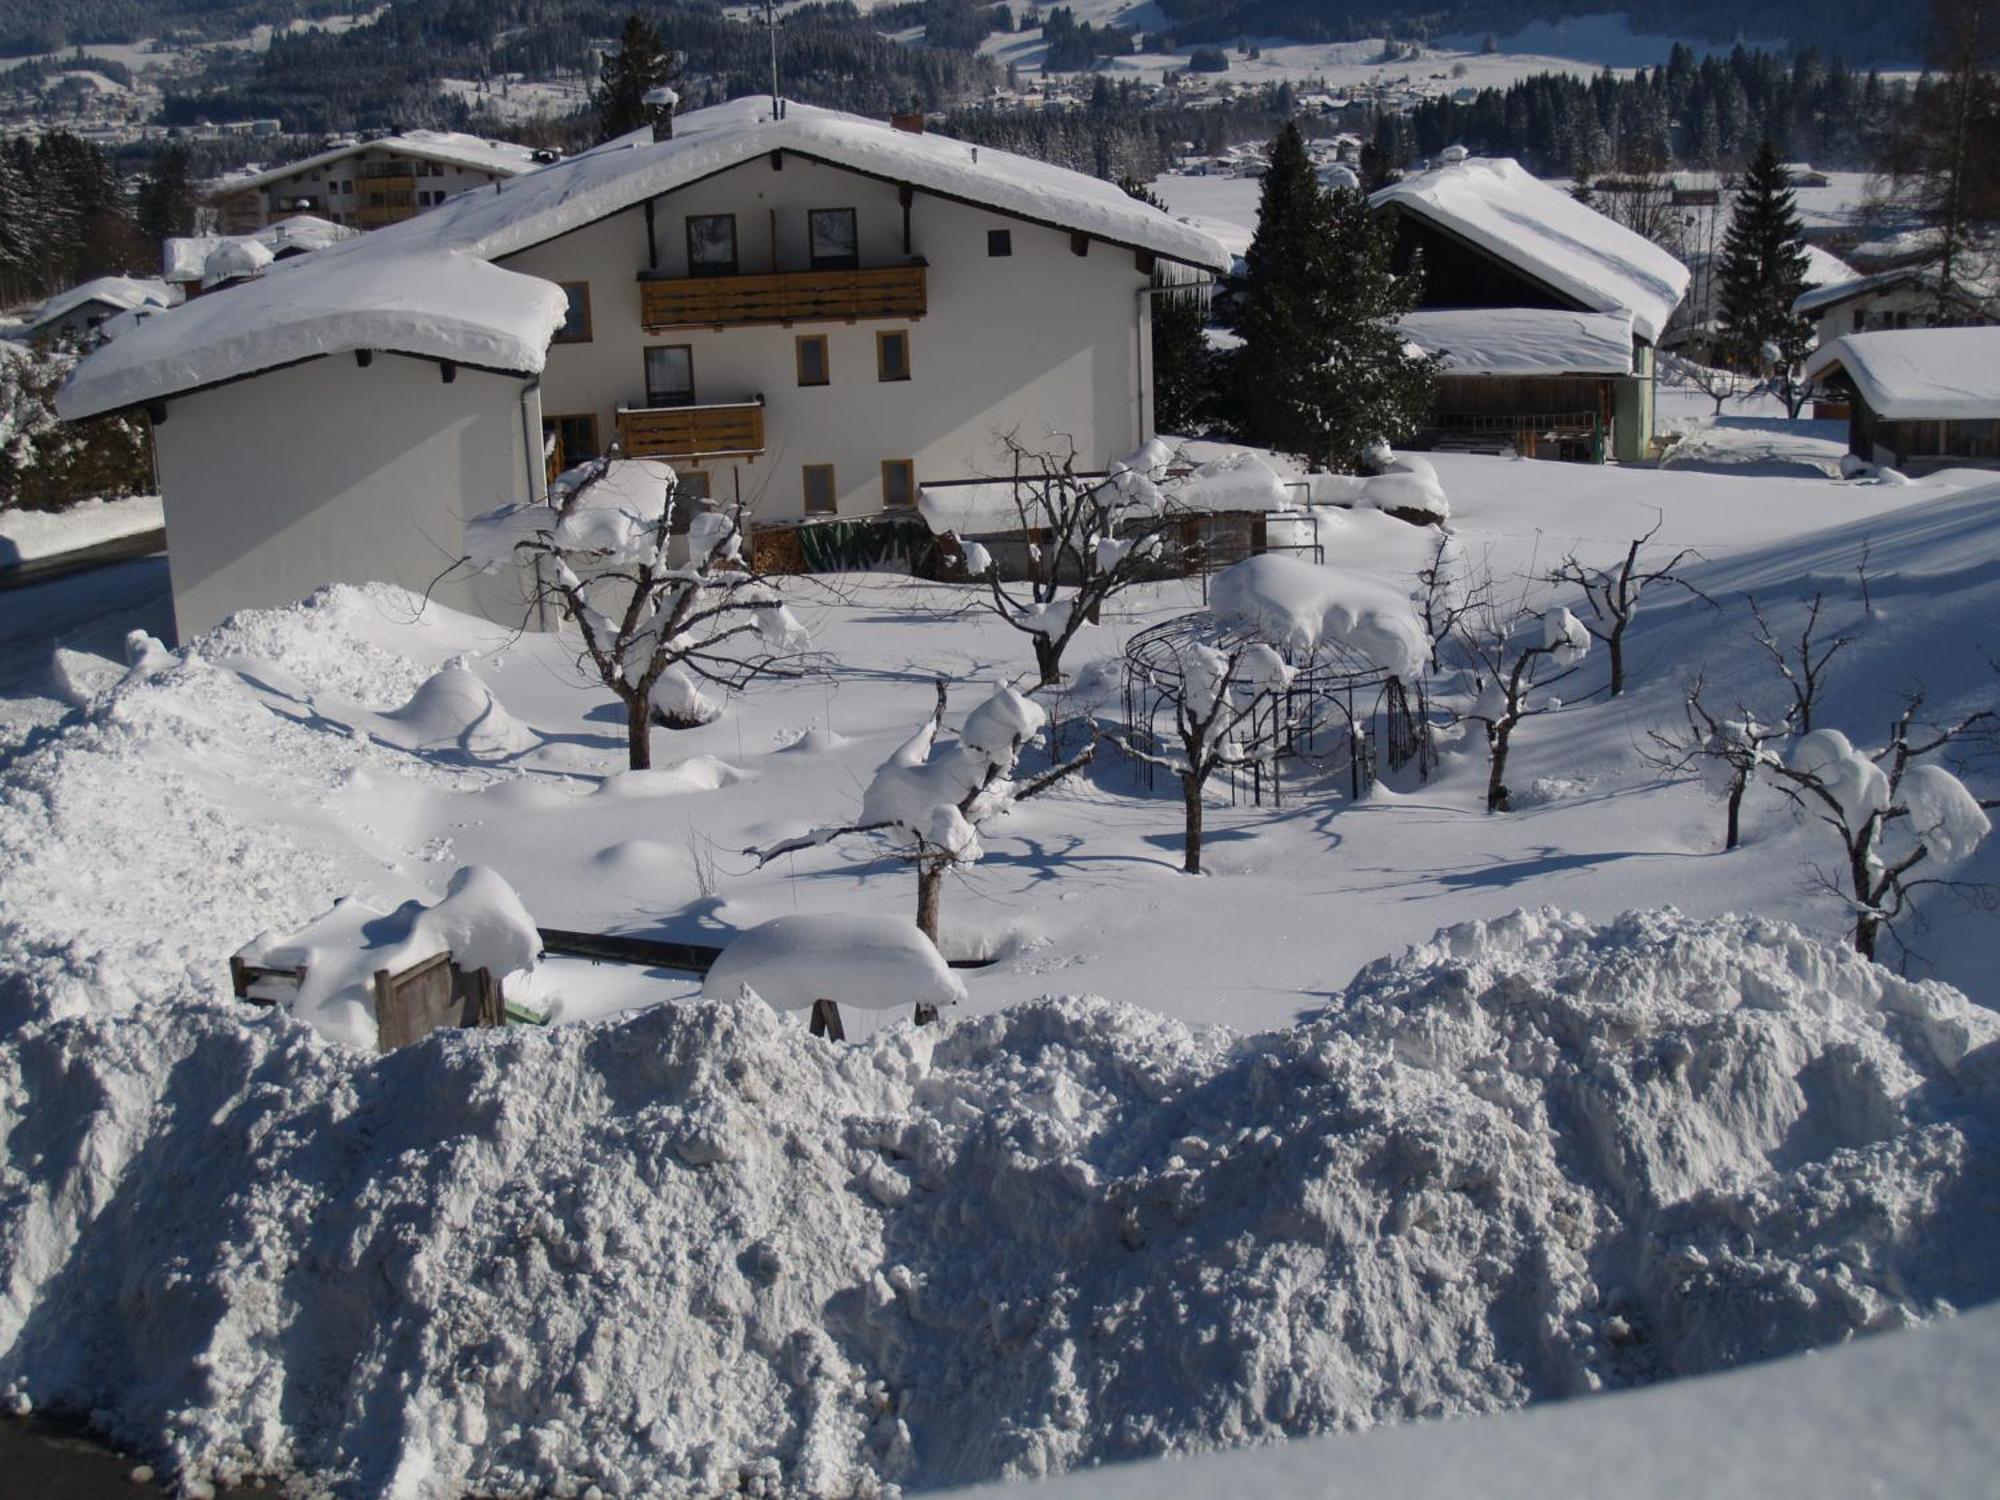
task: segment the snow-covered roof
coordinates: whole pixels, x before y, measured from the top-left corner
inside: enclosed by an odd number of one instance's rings
[[[56,398],[59,415],[74,420],[321,355],[364,349],[390,351],[524,373],[541,370],[549,338],[566,315],[566,299],[553,283],[502,270],[469,255],[424,246],[371,255],[339,253],[366,247],[367,239],[346,242],[320,255],[277,264],[264,276],[157,316],[82,360]]]
[[[1808,243],[1804,248],[1808,261],[1802,282],[1808,290],[1825,287],[1853,279],[1857,274],[1853,267],[1836,255],[1820,246]]]
[[[202,281],[210,256],[227,245],[251,240],[270,251],[273,258],[295,253],[313,251],[358,235],[363,231],[309,215],[295,215],[241,236],[210,235],[167,238],[163,246],[163,275],[168,282],[182,283]]]
[[[562,294],[548,281],[488,265],[456,286],[448,268],[500,259],[700,179],[781,150],[1191,264],[1226,270],[1231,255],[1214,237],[1127,195],[1112,183],[1013,154],[801,104],[788,104],[783,120],[771,120],[766,96],[752,96],[676,118],[674,139],[658,142],[642,131],[479,192],[463,193],[418,216],[283,264],[222,298],[197,300],[186,309],[207,308],[201,319],[154,318],[138,336],[120,340],[112,360],[82,362],[58,402],[64,416],[78,417],[146,401],[319,354],[362,348],[392,350],[528,372],[541,370],[548,337],[561,322]],[[426,307],[418,287],[434,288],[435,308]]]
[[[1670,253],[1577,200],[1559,187],[1539,180],[1513,160],[1472,158],[1409,177],[1377,192],[1369,201],[1376,207],[1394,206],[1424,218],[1594,312],[1629,312],[1636,334],[1655,342],[1689,286],[1689,270]]]
[[[1961,420],[2000,419],[2000,326],[1891,330],[1846,335],[1813,353],[1804,372],[1809,381],[1841,369],[1847,374],[1869,408],[1884,420]]]
[[[1494,309],[1420,309],[1398,320],[1398,328],[1423,351],[1445,355],[1444,373],[1507,376],[1571,374],[1628,375],[1632,371],[1633,321],[1629,312],[1583,313],[1548,309],[1502,308]]]
[[[1923,266],[1905,266],[1867,275],[1851,275],[1843,280],[1810,287],[1793,301],[1792,312],[1805,316],[1817,315],[1832,307],[1905,284],[1935,288],[1938,278],[1935,269]],[[1957,299],[1969,306],[1979,305],[1981,298],[1979,285],[1961,285],[1956,294]]]
[[[212,197],[262,188],[373,150],[512,177],[535,169],[534,148],[510,142],[491,140],[460,132],[413,130],[370,140],[345,142],[306,158],[274,167],[230,174],[208,184]]]
[[[163,280],[120,276],[103,276],[85,282],[49,298],[20,325],[20,334],[30,335],[89,304],[99,303],[117,312],[143,307],[165,308],[172,305],[175,295]]]

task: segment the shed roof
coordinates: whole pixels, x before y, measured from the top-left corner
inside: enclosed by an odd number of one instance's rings
[[[1810,381],[1838,371],[1846,373],[1869,408],[1885,420],[1965,420],[2000,419],[2000,327],[1982,327],[1888,330],[1847,335],[1813,353],[1804,370]]]
[[[1408,177],[1373,194],[1370,205],[1404,210],[1439,225],[1535,280],[1597,312],[1629,312],[1636,334],[1655,342],[1688,288],[1689,271],[1675,256],[1554,186],[1539,180],[1512,159],[1471,158]]]
[[[19,332],[30,335],[60,320],[72,312],[92,303],[101,304],[117,312],[148,306],[162,308],[171,306],[175,295],[163,280],[120,276],[102,276],[90,280],[50,297],[21,323]]]

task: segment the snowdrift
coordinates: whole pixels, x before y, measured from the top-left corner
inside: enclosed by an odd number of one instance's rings
[[[1601,927],[1547,911],[1461,926],[1363,973],[1318,1020],[1248,1040],[1103,1001],[1065,998],[844,1047],[813,1041],[757,1003],[661,1007],[615,1023],[440,1035],[376,1061],[327,1045],[301,1024],[184,1001],[17,1026],[0,1046],[0,1388],[96,1414],[114,1437],[195,1477],[303,1468],[347,1495],[542,1492],[840,1494],[1056,1471],[1088,1463],[1522,1403],[1737,1364],[1920,1319],[2000,1293],[1989,1209],[1999,1185],[2000,1021],[1942,985],[1910,982],[1775,922],[1639,913]]]

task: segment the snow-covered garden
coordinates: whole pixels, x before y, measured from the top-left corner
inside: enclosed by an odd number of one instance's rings
[[[840,1494],[926,1488],[1536,1402],[1722,1369],[1926,1320],[1994,1298],[1996,854],[1987,819],[2000,486],[1965,472],[1911,484],[1436,456],[1293,513],[1298,548],[1203,578],[1161,578],[1160,476],[1137,464],[1069,571],[1042,590],[1006,582],[983,546],[960,548],[962,582],[873,574],[768,581],[739,570],[739,538],[702,517],[683,551],[637,491],[593,516],[487,518],[478,562],[531,553],[581,630],[519,634],[386,588],[338,587],[167,651],[153,564],[0,600],[0,933],[0,1384],[13,1404],[71,1408],[186,1481],[301,1473],[341,1493]],[[365,982],[327,947],[347,931],[386,955],[430,939],[503,970],[517,1026],[444,1032],[378,1058]],[[528,917],[543,927],[724,948],[709,977],[551,955],[523,967]],[[231,998],[229,956],[305,965],[311,1002],[260,1011]],[[1373,698],[1318,694],[1337,651],[1345,681],[1395,682],[1422,743],[1395,758]],[[642,576],[648,606],[609,611],[576,553]],[[1174,671],[1134,684],[1141,637],[1167,642]],[[1256,473],[1204,454],[1213,504]],[[841,1000],[844,1041],[807,1034],[817,999]],[[1066,581],[1118,574],[1083,613]],[[1068,633],[1054,674],[1034,634]],[[89,588],[93,634],[61,600]]]

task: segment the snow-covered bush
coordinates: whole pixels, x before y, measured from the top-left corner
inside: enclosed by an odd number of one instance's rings
[[[0,339],[0,509],[54,510],[93,496],[108,498],[150,492],[154,484],[151,439],[146,421],[135,416],[105,416],[78,423],[65,422],[56,415],[53,398],[78,358],[72,351],[26,346]]]
[[[556,607],[581,633],[580,665],[619,697],[626,710],[629,766],[649,768],[651,723],[680,729],[711,722],[721,709],[701,684],[737,689],[756,677],[797,671],[809,637],[780,594],[747,565],[737,512],[701,511],[685,527],[685,561],[676,562],[677,475],[662,461],[605,458],[566,472],[551,489],[550,502],[502,507],[466,523],[466,562],[483,572],[518,566],[528,579],[536,604]]]

